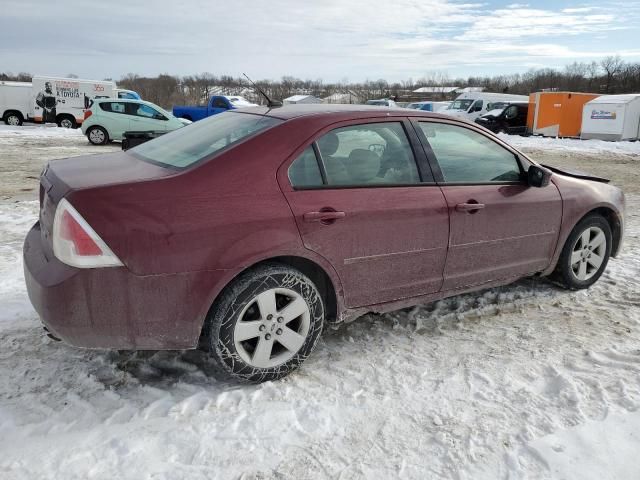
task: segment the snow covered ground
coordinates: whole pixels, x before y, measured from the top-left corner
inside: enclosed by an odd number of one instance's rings
[[[517,148],[543,150],[550,150],[557,152],[598,153],[612,153],[636,155],[640,156],[640,142],[631,142],[627,141],[615,142],[611,142],[593,139],[585,140],[570,138],[556,138],[536,136],[530,136],[526,137],[501,133],[497,135],[503,140]]]
[[[624,254],[612,262],[599,282],[588,291],[568,292],[540,280],[528,279],[503,288],[487,290],[385,315],[369,315],[326,332],[313,355],[298,372],[278,382],[246,387],[219,383],[209,377],[206,357],[199,352],[121,353],[75,349],[45,338],[22,284],[21,241],[37,215],[37,201],[5,201],[0,204],[0,479],[170,479],[359,478],[554,479],[640,479],[640,344],[640,197],[635,189],[628,197],[627,226]],[[55,156],[55,137],[49,139]],[[5,134],[0,128],[0,149]]]

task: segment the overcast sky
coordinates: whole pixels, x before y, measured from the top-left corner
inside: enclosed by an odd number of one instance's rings
[[[76,74],[83,78],[118,78],[129,72],[145,75],[164,73],[183,75],[205,72],[237,76],[244,72],[257,79],[274,79],[287,75],[310,79],[361,81],[382,78],[392,81],[422,77],[433,72],[447,73],[450,77],[518,72],[541,67],[558,67],[576,61],[589,61],[617,53],[628,61],[640,61],[640,1],[595,2],[537,1],[530,4],[494,1],[468,2],[445,0],[295,0],[233,1],[127,0],[92,1],[80,0],[0,0],[0,71],[57,75]]]

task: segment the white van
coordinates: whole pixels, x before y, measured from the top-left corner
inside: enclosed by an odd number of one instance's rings
[[[528,102],[529,97],[524,95],[516,95],[496,93],[474,92],[466,92],[461,94],[451,103],[447,109],[442,111],[442,113],[473,121],[478,117],[496,109],[505,108],[509,103],[516,102]]]
[[[138,93],[127,90],[117,89],[115,83],[110,81],[86,80],[44,76],[34,76],[31,82],[0,82],[0,117],[7,125],[20,125],[25,121],[33,121],[37,123],[55,123],[62,127],[69,128],[76,128],[84,121],[84,112],[90,108],[91,104],[95,98],[139,98]]]

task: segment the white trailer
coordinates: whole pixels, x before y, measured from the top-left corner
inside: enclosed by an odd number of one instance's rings
[[[8,125],[21,125],[23,121],[27,118],[27,113],[30,109],[32,93],[32,84],[28,82],[20,82],[0,81],[0,114],[3,121]]]
[[[597,139],[613,141],[630,140],[640,140],[640,94],[624,94],[622,95],[603,95],[586,103],[583,108],[581,139]]]
[[[498,108],[507,106],[507,104],[515,102],[529,102],[529,96],[497,93],[492,93],[471,91],[462,93],[444,110],[440,111],[441,113],[458,117],[471,121],[478,117]]]

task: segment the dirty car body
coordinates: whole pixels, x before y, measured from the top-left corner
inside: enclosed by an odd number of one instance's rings
[[[313,105],[225,112],[127,151],[52,161],[41,174],[40,217],[27,236],[24,247],[25,278],[30,299],[50,333],[72,345],[94,348],[127,349],[195,349],[214,310],[242,276],[261,265],[282,265],[304,274],[319,291],[326,321],[335,322],[354,318],[368,311],[383,312],[483,288],[506,284],[524,276],[552,274],[573,227],[592,212],[598,212],[612,228],[611,255],[619,253],[624,225],[624,198],[622,192],[609,184],[547,170],[485,130],[463,120],[418,111],[360,106]],[[531,186],[530,172],[547,175],[547,186]],[[91,264],[95,252],[106,265]],[[467,151],[459,146],[469,141]]]

